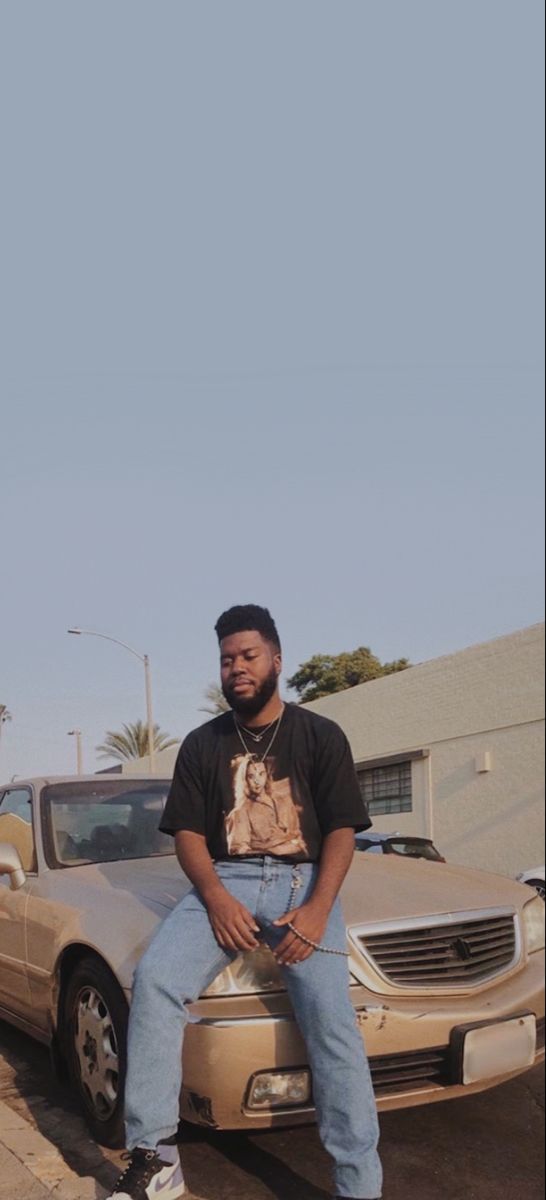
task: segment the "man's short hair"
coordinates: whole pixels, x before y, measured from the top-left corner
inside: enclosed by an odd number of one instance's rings
[[[247,605],[236,605],[222,613],[215,626],[219,643],[226,637],[238,632],[255,631],[261,634],[263,638],[274,646],[277,651],[281,652],[281,644],[275,623],[268,609],[254,604]]]

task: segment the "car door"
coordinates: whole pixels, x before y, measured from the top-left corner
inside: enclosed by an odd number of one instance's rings
[[[31,791],[28,787],[13,787],[4,790],[0,797],[0,843],[6,843],[16,846],[28,878],[25,883],[17,892],[11,889],[9,875],[0,875],[0,1007],[24,1018],[31,1019],[31,1000],[25,956],[25,918],[30,889],[36,873],[36,864]]]

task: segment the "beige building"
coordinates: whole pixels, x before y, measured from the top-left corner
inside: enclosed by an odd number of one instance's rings
[[[314,702],[309,707],[337,721],[348,735],[362,786],[377,832],[397,831],[432,836],[448,860],[511,875],[544,862],[544,624],[538,625],[419,665]]]
[[[366,683],[309,704],[310,708],[335,720],[347,733],[375,830],[432,836],[448,860],[511,875],[544,862],[544,624],[539,625],[415,666],[403,672]],[[175,747],[157,756],[157,773],[172,774],[177,751]]]

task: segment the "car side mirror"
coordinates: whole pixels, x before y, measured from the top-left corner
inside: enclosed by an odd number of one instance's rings
[[[0,875],[8,874],[10,877],[10,886],[12,890],[18,890],[23,886],[26,880],[26,874],[22,866],[21,858],[17,849],[11,844],[2,842],[0,845]]]

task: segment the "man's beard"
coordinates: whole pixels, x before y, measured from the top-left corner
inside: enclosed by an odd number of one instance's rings
[[[273,696],[277,687],[278,677],[276,669],[273,665],[268,675],[254,695],[246,698],[240,696],[227,685],[222,685],[222,692],[230,707],[239,715],[245,717],[254,717],[261,711]]]

